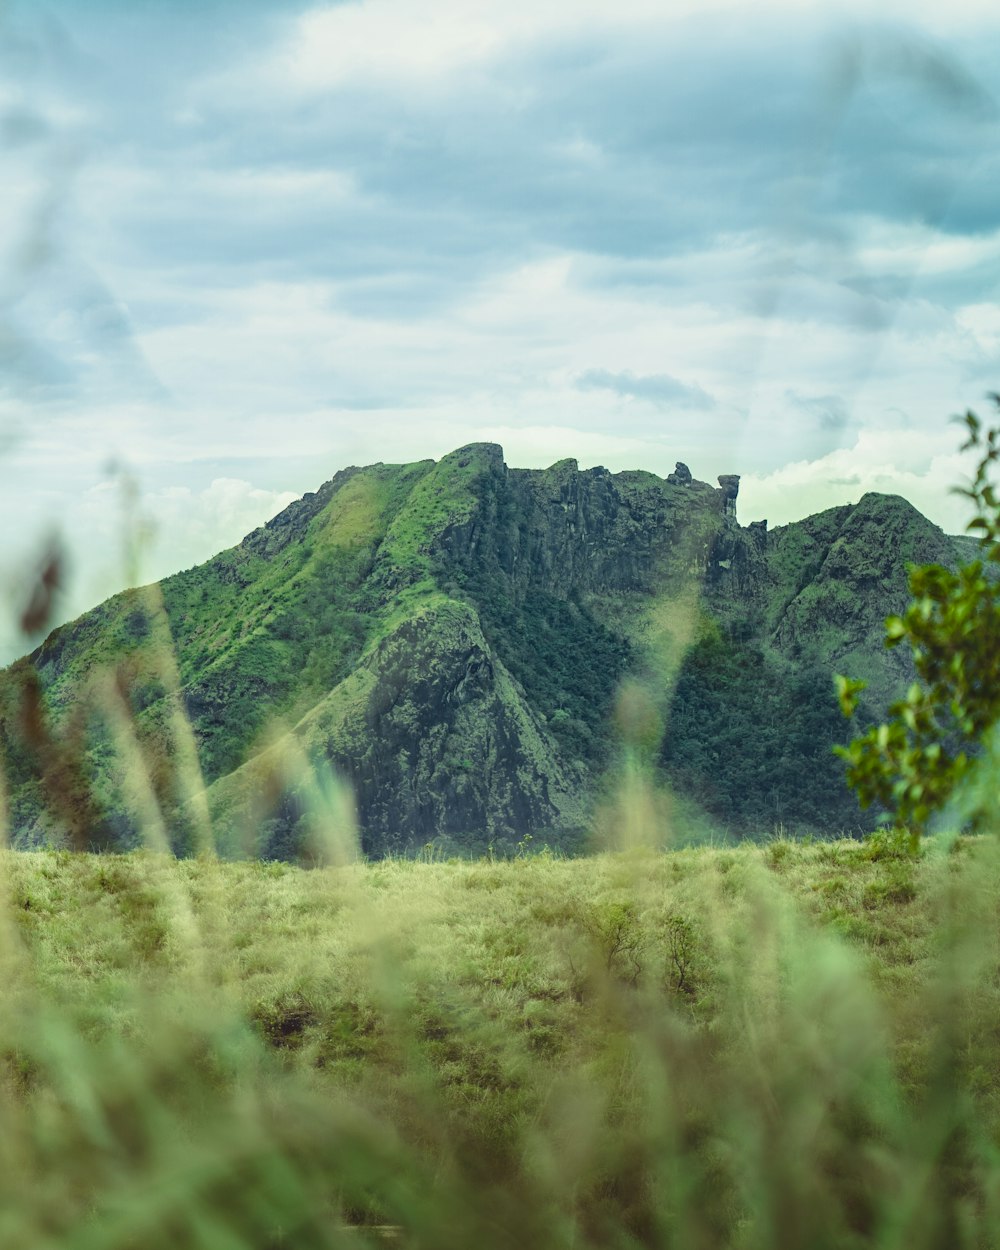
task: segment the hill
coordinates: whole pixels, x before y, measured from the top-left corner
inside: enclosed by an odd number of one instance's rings
[[[292,858],[309,839],[316,790],[328,772],[351,783],[365,851],[377,855],[435,841],[459,848],[511,847],[525,837],[577,846],[627,756],[667,782],[681,802],[737,836],[783,827],[827,833],[860,828],[863,821],[829,747],[847,735],[833,696],[832,673],[841,669],[870,681],[868,715],[876,716],[910,679],[905,656],[882,647],[883,618],[907,603],[906,562],[957,563],[965,551],[901,498],[875,495],[777,529],[737,521],[738,476],[723,475],[717,488],[694,479],[683,464],[664,479],[643,471],[582,470],[570,459],[543,470],[508,469],[499,446],[476,443],[435,461],[345,469],[226,553],[155,585],[121,594],[50,635],[38,649],[0,674],[0,728],[15,845],[53,843],[128,848],[153,828],[165,844],[187,851],[212,833],[229,852]]]

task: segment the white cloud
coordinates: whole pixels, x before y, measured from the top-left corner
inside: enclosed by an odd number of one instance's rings
[[[417,6],[384,0],[312,10],[302,15],[280,63],[295,85],[307,89],[325,88],[349,80],[369,81],[373,78],[432,78],[483,59],[498,47],[501,36],[497,26],[477,15],[476,9],[451,3]]]
[[[143,509],[152,524],[152,535],[145,573],[146,577],[160,577],[167,573],[202,562],[219,551],[233,545],[297,498],[295,493],[261,488],[241,479],[222,477],[214,479],[204,490],[197,491],[183,485],[171,486],[147,495],[143,501]]]
[[[975,267],[1000,261],[1000,229],[981,235],[958,236],[918,223],[890,223],[869,219],[862,223],[853,257],[861,270],[878,273],[956,274]]]
[[[970,457],[957,451],[961,439],[955,427],[929,433],[902,426],[889,429],[860,431],[855,444],[811,461],[796,461],[766,475],[750,474],[742,477],[738,507],[742,521],[767,518],[771,525],[780,525],[843,503],[855,503],[868,491],[902,495],[948,533],[963,533],[970,516],[968,503],[951,493],[953,488],[969,479]]]
[[[0,663],[6,663],[25,651],[27,645],[18,630],[16,616],[38,556],[52,534],[66,555],[66,577],[60,605],[62,619],[72,619],[121,589],[127,583],[131,554],[137,557],[139,580],[146,583],[199,563],[235,544],[298,497],[293,492],[265,489],[236,478],[217,478],[201,491],[182,485],[171,485],[138,494],[133,508],[125,508],[119,482],[105,477],[81,494],[53,492],[43,502],[54,521],[44,522],[39,514],[35,525],[22,527],[20,543],[7,544],[0,570]]]
[[[360,3],[313,7],[298,17],[284,45],[265,71],[269,80],[286,89],[316,91],[354,82],[369,86],[379,82],[436,84],[451,77],[460,81],[479,66],[513,48],[524,48],[559,34],[576,36],[582,31],[645,24],[664,26],[703,11],[701,0],[622,0],[610,10],[606,0],[568,0],[540,5],[532,0],[436,0],[432,6],[409,0],[366,0]],[[590,156],[589,145],[580,150]]]
[[[634,26],[660,29],[706,15],[703,0],[620,0],[611,8],[605,0],[563,0],[539,5],[535,0],[436,0],[432,6],[413,0],[368,0],[358,3],[313,7],[298,17],[284,46],[269,68],[268,78],[287,89],[322,90],[349,82],[407,81],[438,82],[451,76],[461,78],[482,63],[512,47],[523,48],[546,38]],[[867,0],[845,0],[834,9],[816,0],[772,0],[756,9],[760,21],[778,21],[794,16],[843,25],[851,21],[869,22],[871,10]],[[938,0],[883,0],[879,13],[882,22],[895,17],[937,26],[944,25]],[[995,7],[987,0],[964,0],[948,6],[947,29],[995,19]],[[721,0],[711,14],[716,27],[727,16],[744,16],[746,0]]]
[[[956,322],[961,332],[968,337],[973,351],[984,358],[989,358],[995,361],[1000,360],[1000,305],[993,303],[978,303],[967,305],[959,309],[956,315]],[[1000,390],[1000,375],[996,383]]]

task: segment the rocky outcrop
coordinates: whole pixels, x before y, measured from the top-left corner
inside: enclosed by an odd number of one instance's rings
[[[726,474],[717,478],[722,494],[724,515],[736,518],[736,501],[738,496],[740,475]]]
[[[445,529],[432,549],[450,566],[480,577],[485,569],[508,580],[512,593],[519,596],[534,584],[565,596],[575,593],[659,593],[666,584],[676,584],[706,570],[713,540],[723,519],[724,507],[718,491],[690,477],[680,482],[637,471],[612,474],[602,468],[581,473],[575,460],[563,460],[545,470],[509,469],[495,461],[479,483],[478,504],[470,517]]]
[[[884,626],[886,615],[902,613],[909,601],[908,567],[912,563],[938,563],[953,567],[969,556],[963,540],[949,537],[901,497],[870,493],[857,504],[837,507],[798,522],[768,531],[765,523],[724,527],[716,543],[705,596],[732,636],[757,638],[772,651],[796,665],[820,662],[832,671],[845,672],[868,682],[867,705],[875,716],[914,679],[912,661],[906,648],[885,649]]]

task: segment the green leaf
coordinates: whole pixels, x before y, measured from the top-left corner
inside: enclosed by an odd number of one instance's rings
[[[863,807],[876,800],[889,806],[897,829],[906,830],[915,849],[926,822],[946,805],[958,783],[972,767],[981,734],[1000,719],[1000,585],[985,576],[981,560],[965,565],[957,575],[941,565],[911,566],[908,573],[912,600],[902,616],[889,616],[885,623],[885,645],[892,648],[906,641],[921,682],[911,683],[906,698],[890,707],[887,721],[856,738],[838,754],[849,761],[847,776]],[[1000,562],[1000,490],[989,480],[993,464],[1000,461],[1000,426],[987,429],[984,442],[981,421],[970,411],[963,418],[969,437],[965,446],[982,449],[972,487],[957,487],[954,492],[970,500],[976,511],[966,529],[980,534],[980,545],[991,563]],[[836,679],[841,708],[848,716],[857,708],[857,693],[864,685],[844,676]]]

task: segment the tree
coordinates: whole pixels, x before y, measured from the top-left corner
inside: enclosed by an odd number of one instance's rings
[[[943,809],[975,766],[982,749],[1000,718],[1000,576],[994,566],[1000,563],[1000,496],[990,477],[1000,457],[1000,427],[985,428],[971,410],[962,419],[969,435],[961,449],[980,452],[976,473],[970,485],[954,489],[973,503],[974,515],[966,529],[978,534],[983,557],[954,571],[938,565],[912,566],[908,580],[913,599],[903,616],[890,616],[886,622],[886,646],[910,645],[917,677],[904,698],[890,706],[887,720],[836,751],[847,761],[847,779],[864,808],[876,802],[886,809],[898,830],[908,830],[914,851],[932,816]],[[853,715],[864,683],[839,675],[835,680],[843,712]],[[1000,395],[992,394],[990,399],[1000,411]],[[975,822],[983,813],[972,811],[969,817]]]

